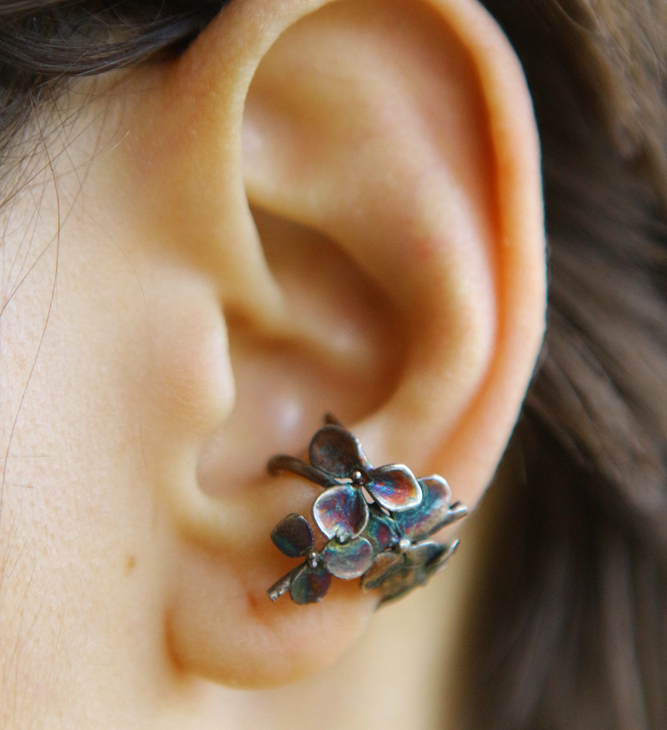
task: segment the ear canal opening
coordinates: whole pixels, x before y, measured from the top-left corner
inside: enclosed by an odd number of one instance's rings
[[[219,458],[228,458],[231,485],[246,477],[251,468],[259,479],[267,459],[274,453],[300,454],[327,412],[335,412],[347,425],[368,419],[392,401],[410,364],[418,338],[395,292],[406,285],[387,274],[382,251],[390,248],[381,206],[357,200],[344,169],[362,179],[382,177],[384,168],[367,162],[359,166],[359,136],[374,119],[375,106],[365,106],[365,85],[338,99],[336,74],[311,63],[316,45],[328,56],[337,54],[341,36],[357,48],[366,44],[362,37],[372,22],[372,7],[360,14],[355,3],[340,2],[316,10],[285,30],[265,53],[249,85],[245,103],[242,132],[243,171],[247,198],[267,268],[285,303],[284,327],[271,330],[228,304],[225,315],[229,330],[230,357],[236,385],[236,401],[218,442]],[[390,61],[390,48],[374,42],[368,58],[371,79]],[[389,23],[402,16],[397,3],[392,3],[383,22]],[[330,135],[339,140],[341,148],[329,148]],[[350,68],[340,79],[348,86]]]
[[[250,206],[269,267],[287,301],[289,311],[299,331],[304,333],[304,345],[327,360],[330,365],[363,381],[373,379],[367,387],[378,392],[376,399],[383,400],[391,394],[405,364],[406,334],[400,315],[390,298],[361,266],[333,239],[309,227],[255,206]],[[319,413],[318,424],[325,412],[333,411],[347,422],[363,413],[350,413],[348,408],[339,409],[336,404]]]
[[[329,410],[348,423],[355,423],[371,415],[389,401],[396,390],[406,363],[406,335],[397,312],[386,294],[378,286],[338,244],[312,229],[253,206],[252,210],[268,266],[286,301],[287,325],[272,332],[230,308],[225,313],[236,396],[233,409],[203,455],[199,470],[199,483],[204,492],[219,499],[242,483],[259,482],[265,477],[267,460],[275,453],[301,453]],[[217,477],[223,465],[227,480],[222,485]]]

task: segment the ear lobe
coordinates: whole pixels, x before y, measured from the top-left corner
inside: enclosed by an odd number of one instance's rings
[[[306,512],[316,493],[293,480],[257,482],[257,471],[275,449],[259,438],[273,404],[282,416],[296,403],[300,446],[304,448],[323,410],[334,410],[356,432],[374,464],[403,461],[419,474],[444,473],[459,498],[474,504],[489,480],[513,427],[541,340],[544,303],[544,261],[537,139],[526,88],[514,55],[496,25],[473,0],[420,3],[401,0],[297,0],[287,3],[252,0],[230,4],[177,63],[157,71],[138,109],[132,138],[125,147],[134,170],[138,223],[161,251],[208,282],[230,328],[231,362],[238,385],[236,405],[198,469],[203,492],[192,478],[161,495],[173,524],[179,559],[173,562],[174,586],[168,611],[172,652],[185,669],[235,685],[262,686],[289,681],[331,662],[362,630],[375,602],[360,596],[355,585],[340,586],[318,607],[271,605],[264,590],[281,574],[281,560],[268,539],[272,527],[290,511]],[[310,251],[318,249],[313,272],[302,264]],[[283,408],[278,395],[287,383],[291,390]],[[264,398],[257,398],[258,384],[271,383]],[[290,363],[309,363],[303,378]]]

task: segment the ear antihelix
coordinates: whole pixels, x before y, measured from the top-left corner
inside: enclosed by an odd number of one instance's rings
[[[318,231],[336,241],[383,292],[403,328],[407,376],[382,407],[390,431],[400,423],[411,452],[426,458],[442,435],[455,427],[474,399],[489,369],[497,330],[495,250],[496,243],[493,157],[483,98],[473,63],[440,11],[420,3],[342,1],[327,6],[290,27],[263,57],[249,90],[244,121],[246,140],[244,166],[247,193],[254,205]],[[387,458],[400,444],[386,442]],[[388,432],[374,438],[393,440]]]

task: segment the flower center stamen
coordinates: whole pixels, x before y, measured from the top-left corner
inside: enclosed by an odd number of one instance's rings
[[[353,484],[357,486],[363,485],[364,479],[363,473],[359,470],[354,470],[351,475],[351,479]]]

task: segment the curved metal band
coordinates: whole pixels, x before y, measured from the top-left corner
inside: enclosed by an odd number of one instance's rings
[[[277,475],[283,472],[290,472],[298,475],[325,488],[335,486],[339,483],[329,475],[315,467],[310,465],[295,457],[284,454],[279,454],[272,457],[269,461],[267,466],[270,474]]]

